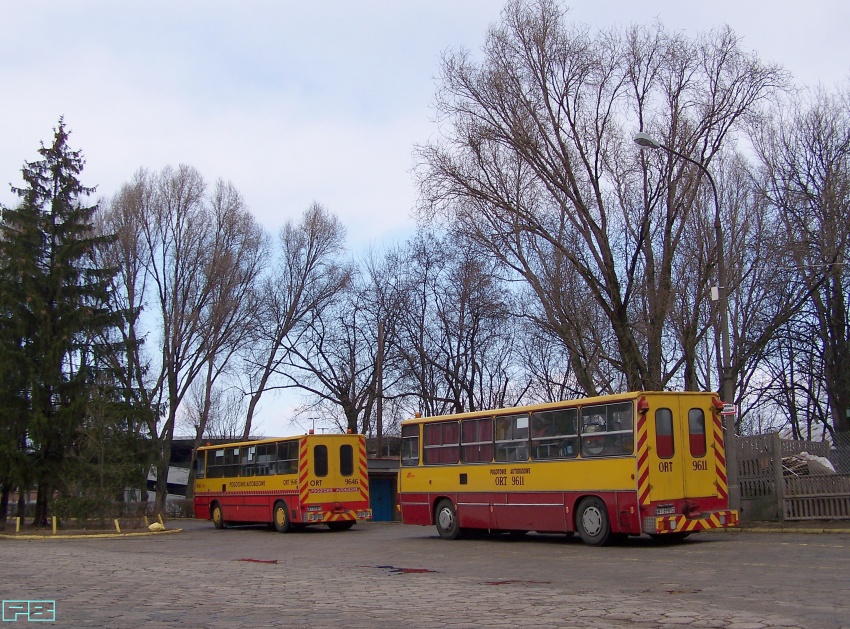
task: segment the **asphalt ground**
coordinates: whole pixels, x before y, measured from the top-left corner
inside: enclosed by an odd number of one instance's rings
[[[731,629],[795,628],[850,628],[850,530],[840,525],[773,527],[765,523],[749,523],[736,532],[701,533],[676,546],[656,546],[647,538],[635,538],[620,546],[590,548],[575,539],[531,534],[519,540],[498,536],[452,541],[440,540],[432,527],[414,527],[393,523],[359,524],[348,532],[331,532],[321,527],[284,535],[259,527],[232,527],[220,531],[204,520],[167,521],[165,534],[0,538],[0,593],[4,603],[29,600],[53,602],[53,608],[32,608],[41,620],[53,613],[53,625],[67,627],[573,627],[723,627]],[[4,627],[29,626],[24,614]]]

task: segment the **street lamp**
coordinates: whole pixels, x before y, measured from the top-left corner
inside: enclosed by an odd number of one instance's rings
[[[648,134],[641,132],[634,134],[633,141],[642,148],[660,149],[679,157],[696,166],[705,174],[711,184],[715,208],[715,218],[714,222],[718,263],[717,276],[718,286],[716,292],[712,289],[713,299],[718,300],[721,340],[721,361],[720,396],[722,401],[730,404],[734,403],[734,388],[731,375],[728,312],[728,290],[726,278],[725,260],[719,199],[715,182],[711,174],[705,165],[659,142]],[[735,415],[726,416],[724,429],[726,442],[727,474],[730,508],[740,509],[740,489],[738,483],[737,454],[737,446],[735,430]]]

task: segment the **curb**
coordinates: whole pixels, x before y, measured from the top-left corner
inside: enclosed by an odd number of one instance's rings
[[[179,528],[177,529],[167,529],[163,531],[155,531],[124,533],[104,533],[92,534],[70,535],[61,534],[35,535],[26,534],[22,535],[16,535],[0,534],[0,539],[40,540],[53,539],[104,539],[115,538],[138,537],[159,535],[175,533],[179,533],[184,530]]]

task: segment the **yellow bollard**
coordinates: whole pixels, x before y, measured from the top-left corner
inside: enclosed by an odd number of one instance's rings
[[[144,518],[144,522],[145,528],[148,528],[149,524],[148,518],[145,514],[143,517]]]
[[[159,523],[163,525],[164,527],[164,523],[161,514],[158,514],[158,519]]]
[[[16,517],[16,533],[20,533],[21,518],[20,517]]]
[[[57,531],[57,520],[56,516],[52,516],[52,526],[53,534],[56,535]]]

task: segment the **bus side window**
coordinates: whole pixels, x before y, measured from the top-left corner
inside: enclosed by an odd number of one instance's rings
[[[495,427],[496,437],[496,448],[495,457],[496,461],[523,461],[528,460],[529,422],[529,415],[519,415],[496,417]]]
[[[225,455],[223,447],[211,452],[210,451],[207,461],[207,478],[220,478],[224,477],[224,463]]]
[[[353,447],[349,444],[343,444],[340,448],[340,472],[342,476],[352,476],[354,472],[354,464]]]
[[[414,466],[419,464],[419,425],[408,425],[402,427],[401,436],[402,434],[402,449],[401,462],[402,466]]]
[[[205,452],[200,452],[196,454],[195,465],[195,479],[203,479],[205,470]]]
[[[661,408],[656,410],[655,417],[656,447],[657,454],[659,458],[668,459],[673,457],[674,453],[673,420],[671,409]]]
[[[613,456],[631,454],[634,448],[633,407],[632,401],[585,407],[581,408],[581,430],[582,456]]]
[[[298,441],[287,441],[277,444],[278,452],[276,461],[274,474],[292,474],[297,472],[298,445]]]
[[[464,463],[490,463],[493,459],[493,418],[482,418],[481,419],[463,420],[461,430],[461,458]]]
[[[424,425],[424,464],[456,464],[459,460],[459,422],[455,421],[441,422]]]
[[[694,457],[701,457],[705,456],[707,450],[706,443],[706,435],[705,416],[703,410],[698,408],[689,409],[688,417],[690,454]]]
[[[226,448],[224,452],[224,470],[223,477],[236,477],[239,475],[240,465],[240,448],[236,447],[237,448]]]
[[[265,444],[257,447],[257,460],[256,475],[266,476],[270,474],[274,463],[275,444]]]
[[[532,425],[532,455],[534,459],[572,458],[577,456],[578,450],[577,409],[571,408],[548,411],[541,411],[533,413],[531,417]]]
[[[246,476],[248,477],[256,475],[257,471],[256,457],[257,451],[256,446],[242,447],[242,453],[240,471],[240,476]]]

